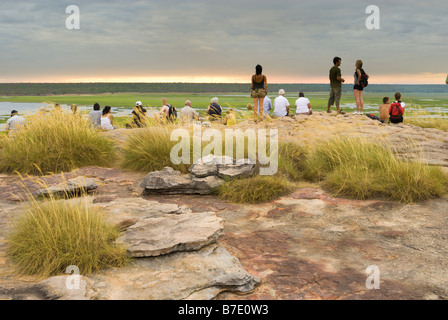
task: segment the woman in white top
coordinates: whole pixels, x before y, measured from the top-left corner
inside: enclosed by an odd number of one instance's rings
[[[309,99],[305,98],[303,92],[300,92],[299,95],[299,99],[297,99],[295,104],[296,106],[296,115],[310,115],[312,114],[312,110],[311,105]]]
[[[103,114],[101,118],[101,129],[107,131],[116,129],[113,126],[113,116],[111,112],[111,108],[110,106],[106,106],[103,110],[102,112]]]

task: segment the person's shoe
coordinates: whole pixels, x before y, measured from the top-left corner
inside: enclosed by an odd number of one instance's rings
[[[356,115],[360,113],[358,111],[354,111],[354,112],[352,113]]]
[[[327,113],[331,113],[331,111],[329,110],[327,110]]]
[[[340,109],[339,114],[345,115],[343,114],[347,114],[342,110],[341,111]]]

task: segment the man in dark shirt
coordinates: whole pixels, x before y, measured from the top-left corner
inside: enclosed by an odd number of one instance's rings
[[[342,94],[342,85],[345,81],[341,75],[341,71],[339,67],[341,64],[342,59],[336,56],[333,60],[334,66],[330,70],[329,76],[330,82],[330,97],[328,103],[327,113],[330,113],[330,109],[333,104],[336,104],[337,112],[343,114],[345,113],[340,109],[340,101]]]

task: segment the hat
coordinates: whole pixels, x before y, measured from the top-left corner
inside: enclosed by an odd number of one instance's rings
[[[282,89],[279,90],[279,95],[284,95],[285,93],[286,92]]]
[[[14,110],[11,111],[11,116],[12,116],[16,113],[18,113],[18,111]]]
[[[142,106],[142,102],[141,101],[137,101],[136,104],[136,106]]]

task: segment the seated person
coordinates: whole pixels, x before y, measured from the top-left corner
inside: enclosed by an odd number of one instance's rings
[[[97,129],[100,128],[101,124],[101,120],[102,112],[99,104],[97,103],[95,103],[93,107],[93,112],[92,110],[89,114],[89,119],[92,126]]]
[[[234,111],[232,110],[234,109],[230,109],[226,112],[226,116],[223,121],[224,125],[231,126],[235,125],[237,122],[236,116]]]
[[[285,93],[286,92],[282,89],[279,90],[279,95],[274,101],[274,115],[277,117],[285,117],[289,116],[289,105],[290,107],[288,100],[284,97]]]
[[[379,117],[381,122],[384,123],[388,123],[389,121],[389,117],[390,101],[389,97],[384,97],[383,99],[383,103],[379,108]]]
[[[206,112],[209,116],[209,120],[212,121],[217,121],[222,119],[222,108],[218,103],[218,98],[216,97],[214,97],[211,101],[209,106],[208,107]]]
[[[101,129],[107,131],[116,129],[115,128],[113,125],[113,117],[110,106],[106,106],[103,110],[102,112],[101,121]]]
[[[404,119],[403,117],[405,110],[405,103],[404,103],[400,100],[401,98],[401,93],[397,92],[395,95],[396,102],[392,103],[389,110],[390,122],[394,124],[403,123]]]
[[[193,121],[198,119],[199,118],[199,114],[192,108],[192,104],[190,100],[188,100],[185,102],[185,106],[180,111],[180,119],[183,125],[184,124],[189,124],[193,123]]]
[[[264,99],[263,104],[263,116],[269,115],[270,117],[270,111],[272,108],[272,101],[267,95]]]
[[[147,111],[144,107],[143,109],[142,103],[141,101],[137,101],[135,106],[132,112],[133,120],[132,125],[130,126],[139,128],[144,127],[147,125],[147,117],[146,113]]]
[[[7,134],[11,134],[13,133],[25,124],[26,121],[24,117],[19,116],[18,111],[14,110],[11,113],[11,118],[8,119],[6,123],[6,127],[5,131],[9,133]]]
[[[304,93],[302,92],[299,93],[299,98],[297,99],[295,103],[296,107],[296,115],[312,115],[312,108],[309,99],[305,98]]]

